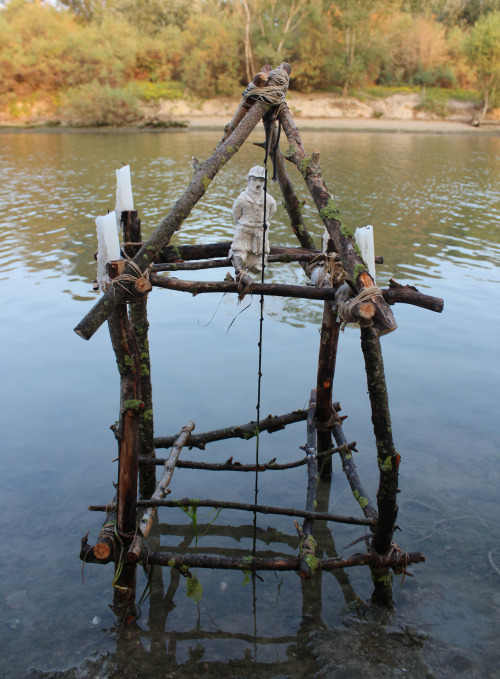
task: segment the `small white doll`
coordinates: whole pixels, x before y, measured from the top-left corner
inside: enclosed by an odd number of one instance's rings
[[[229,254],[230,257],[237,256],[242,259],[246,268],[253,273],[260,273],[262,269],[262,252],[269,253],[268,229],[266,229],[265,240],[263,227],[264,219],[264,196],[265,168],[255,165],[248,173],[248,188],[238,196],[233,205],[233,217],[236,229]],[[271,219],[276,210],[276,202],[270,194],[266,193],[266,224],[269,229]]]

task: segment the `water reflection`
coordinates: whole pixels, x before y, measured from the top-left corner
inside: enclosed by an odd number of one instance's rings
[[[324,176],[343,212],[346,223],[356,226],[371,222],[375,227],[377,253],[383,255],[386,262],[378,268],[382,284],[390,277],[431,286],[430,278],[439,278],[445,261],[471,269],[474,261],[497,265],[500,259],[500,237],[497,225],[500,214],[500,140],[494,137],[394,134],[388,146],[386,134],[304,134],[307,149],[321,148]],[[96,247],[93,218],[114,207],[114,169],[123,163],[131,163],[135,199],[146,236],[153,231],[182,193],[192,177],[191,156],[196,155],[201,162],[214,150],[215,133],[177,133],[163,134],[111,135],[97,134],[2,134],[0,199],[3,206],[4,228],[1,250],[3,259],[2,276],[7,278],[20,263],[27,273],[48,276],[58,271],[89,284],[96,274],[93,257]],[[179,243],[229,241],[233,231],[231,213],[232,201],[245,184],[245,174],[251,165],[262,162],[262,151],[248,144],[217,176],[202,202],[195,207],[175,240]],[[289,166],[298,195],[307,200],[304,213],[308,226],[318,242],[322,229],[314,207],[295,168]],[[283,207],[274,218],[270,236],[275,244],[295,244]],[[272,268],[269,280],[284,280],[278,268]],[[277,185],[271,185],[270,191],[281,203]]]
[[[216,144],[218,133],[128,134],[20,134],[1,134],[0,195],[3,219],[2,257],[4,389],[9,408],[3,409],[4,450],[0,500],[5,520],[2,541],[6,548],[1,590],[5,677],[18,679],[32,664],[46,677],[115,677],[146,676],[251,676],[253,662],[262,676],[472,677],[498,675],[498,576],[487,555],[499,566],[497,513],[500,466],[496,405],[500,371],[497,352],[499,326],[494,310],[499,279],[499,139],[494,137],[346,134],[303,134],[307,151],[320,148],[326,180],[350,225],[375,224],[377,251],[386,258],[378,273],[381,286],[392,276],[445,298],[445,313],[439,316],[416,308],[396,307],[399,330],[383,339],[395,435],[403,458],[399,545],[424,551],[428,560],[397,592],[397,616],[381,622],[355,600],[369,600],[372,583],[363,567],[301,585],[294,573],[255,582],[243,587],[243,575],[199,572],[205,594],[197,607],[186,595],[185,582],[166,569],[156,572],[151,601],[143,605],[143,618],[131,630],[117,630],[107,605],[111,597],[111,567],[86,567],[84,588],[77,556],[79,537],[98,530],[98,517],[85,513],[87,503],[106,501],[112,493],[116,451],[109,425],[117,418],[117,371],[105,331],[85,345],[70,330],[97,297],[89,288],[95,274],[93,217],[114,206],[114,169],[123,162],[132,164],[134,191],[146,235],[155,228],[192,178],[191,155],[205,160]],[[150,300],[157,434],[174,433],[192,416],[199,431],[250,420],[254,413],[257,302],[226,331],[240,307],[227,296],[210,324],[219,296],[188,297],[156,290]],[[282,413],[304,405],[315,377],[321,303],[267,299],[265,330],[265,413]],[[346,415],[346,436],[359,442],[356,464],[372,498],[376,490],[376,459],[357,333],[346,331],[340,346],[335,388]],[[228,240],[233,232],[228,214],[251,166],[262,161],[262,151],[248,144],[221,173],[175,239],[180,242]],[[252,538],[232,515],[214,525],[200,543],[200,548],[246,550]],[[282,553],[297,553],[290,527],[273,520],[272,536],[261,523],[259,548],[266,552],[271,536]],[[304,439],[303,430],[287,430],[268,444],[268,457],[287,458]],[[192,550],[193,535],[182,525],[176,534],[159,525],[159,548],[182,544]],[[208,480],[200,474],[186,482],[181,474],[175,484],[180,496],[204,497]],[[305,479],[295,475],[281,489],[284,504],[301,506]],[[298,265],[271,265],[269,280],[300,283],[304,277]],[[334,473],[330,510],[353,500],[340,473]],[[296,244],[280,208],[271,230],[274,243]],[[336,531],[321,538],[325,550],[341,549],[360,534]],[[243,483],[222,479],[213,492],[241,500]],[[304,214],[317,240],[322,230],[310,198]],[[276,482],[263,479],[261,495],[272,505]],[[217,448],[215,461],[223,461],[236,451],[232,446]],[[295,170],[292,178],[301,200],[308,197]],[[106,655],[75,668],[79,661],[97,652]],[[236,527],[231,538],[223,533],[226,526]],[[276,185],[269,189],[280,203]]]

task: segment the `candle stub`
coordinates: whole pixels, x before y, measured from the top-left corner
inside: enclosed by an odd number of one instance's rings
[[[97,230],[98,242],[98,250],[97,261],[98,265],[97,276],[97,281],[101,291],[105,291],[110,286],[110,279],[106,272],[106,264],[112,261],[119,260],[121,256],[120,246],[117,229],[115,211],[103,216],[98,216],[95,221]]]
[[[134,206],[131,182],[130,166],[128,165],[116,170],[117,183],[115,212],[116,216],[117,226],[120,227],[121,213],[124,211],[129,211],[134,210]]]
[[[370,224],[363,227],[357,228],[354,234],[354,237],[360,249],[362,257],[368,268],[369,272],[375,283],[375,259],[374,236],[373,228]]]

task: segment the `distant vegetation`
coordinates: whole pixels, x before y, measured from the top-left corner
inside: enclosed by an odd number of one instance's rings
[[[291,88],[301,92],[336,90],[346,95],[359,88],[374,88],[386,92],[398,87],[412,86],[480,91],[484,112],[497,104],[500,79],[500,0],[272,0],[9,0],[0,2],[0,108],[16,116],[42,98],[69,119],[82,120],[87,124],[126,124],[138,116],[139,102],[193,96],[205,98],[237,94],[265,62],[276,65],[285,60],[293,64]]]

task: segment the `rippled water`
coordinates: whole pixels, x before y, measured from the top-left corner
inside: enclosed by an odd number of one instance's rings
[[[116,472],[116,445],[109,427],[118,415],[118,376],[105,328],[86,344],[71,331],[97,298],[90,285],[95,275],[95,216],[114,208],[114,171],[122,162],[131,164],[135,199],[146,235],[156,228],[192,177],[191,157],[208,158],[221,134],[214,132],[167,133],[5,133],[0,135],[1,256],[3,384],[1,506],[2,577],[0,581],[3,676],[84,677],[423,677],[499,677],[500,550],[497,520],[500,459],[497,419],[500,256],[500,136],[343,133],[304,133],[307,151],[320,150],[325,178],[349,225],[374,224],[377,254],[385,256],[376,278],[383,287],[390,277],[445,299],[443,315],[400,304],[394,309],[399,329],[382,340],[396,446],[402,456],[398,543],[403,549],[424,551],[428,561],[412,568],[413,577],[395,583],[396,613],[387,617],[364,606],[371,593],[370,573],[361,568],[325,575],[305,584],[295,574],[269,575],[245,585],[242,573],[197,571],[204,593],[198,605],[186,596],[185,582],[167,569],[155,572],[152,593],[136,626],[118,630],[111,612],[111,567],[85,566],[78,560],[79,538],[90,529],[92,542],[103,518],[85,511],[88,504],[109,501]],[[242,312],[233,298],[205,294],[193,298],[157,289],[149,298],[156,434],[172,434],[193,418],[198,432],[251,420],[255,414],[259,302]],[[265,304],[262,413],[283,413],[304,406],[315,381],[321,303],[271,298]],[[376,497],[376,459],[358,332],[347,329],[340,343],[334,399],[342,402],[347,438],[358,442],[357,467],[371,498]],[[230,209],[249,167],[263,161],[260,149],[247,144],[218,176],[175,238],[176,242],[214,242],[232,238]],[[253,501],[253,481],[240,474],[176,471],[173,495]],[[246,555],[252,548],[252,532],[248,517],[224,509],[199,542],[199,550],[222,548]],[[303,507],[306,487],[303,468],[279,477],[261,474],[258,499],[264,503]],[[290,519],[260,516],[258,550],[295,554],[298,542]],[[306,438],[302,423],[261,439],[261,459],[294,460]],[[195,533],[183,513],[164,514],[159,517],[177,527],[161,526],[151,543],[192,550]],[[252,461],[256,443],[233,440],[188,453],[194,459]],[[356,506],[337,463],[332,481],[319,489],[332,512],[356,514]],[[355,527],[318,526],[318,538],[327,555],[350,553],[343,548],[361,533]],[[268,280],[302,282],[304,277],[298,265],[270,265]],[[270,230],[273,243],[295,244],[280,206]],[[316,238],[322,230],[310,198],[303,211]],[[217,279],[222,272],[215,270],[183,277]],[[293,167],[290,174],[302,199],[308,198]],[[270,189],[279,202],[277,185]]]

